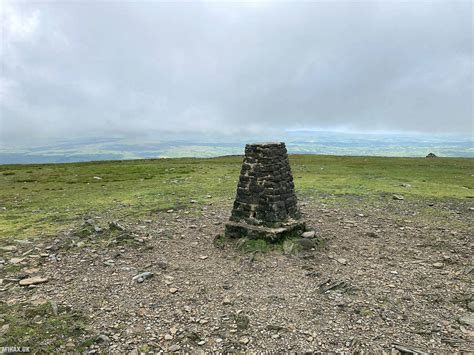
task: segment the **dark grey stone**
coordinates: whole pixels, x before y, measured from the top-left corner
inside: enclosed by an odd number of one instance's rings
[[[316,244],[314,240],[305,238],[301,238],[303,239],[298,239],[298,243],[302,248],[304,250],[311,250],[311,249],[316,247]]]
[[[300,219],[300,214],[298,210],[296,197],[294,191],[294,185],[285,145],[282,141],[275,143],[247,144],[245,148],[245,157],[243,162],[233,209],[230,221],[226,226],[226,235],[233,237],[245,236],[250,237],[265,237],[265,233],[272,239],[283,234],[287,231],[304,230],[304,224]]]

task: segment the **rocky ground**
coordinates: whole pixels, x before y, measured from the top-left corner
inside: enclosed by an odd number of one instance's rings
[[[301,243],[303,247],[295,251],[241,252],[234,242],[214,243],[214,238],[222,232],[230,210],[230,204],[223,206],[196,205],[190,210],[162,211],[142,221],[123,221],[109,225],[107,218],[91,216],[81,227],[57,237],[54,241],[30,244],[26,241],[3,247],[1,298],[6,305],[47,304],[83,315],[85,329],[76,336],[68,336],[57,350],[76,349],[81,346],[86,350],[137,351],[159,350],[172,351],[383,351],[427,351],[434,352],[457,351],[474,352],[472,229],[457,226],[466,224],[474,213],[469,205],[441,207],[452,214],[452,223],[442,226],[413,219],[417,209],[404,201],[389,200],[383,207],[364,203],[339,205],[302,201],[301,206],[305,219],[315,231],[315,242]],[[8,334],[12,327],[4,316],[1,332]],[[46,337],[43,344],[7,344],[13,346],[46,346],[50,340]],[[31,322],[43,322],[38,315]],[[145,273],[140,280],[133,277]]]

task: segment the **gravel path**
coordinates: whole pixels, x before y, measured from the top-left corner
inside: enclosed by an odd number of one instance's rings
[[[391,350],[397,344],[426,351],[474,351],[474,336],[468,304],[472,299],[472,230],[434,227],[400,219],[403,202],[393,201],[382,212],[374,207],[345,208],[308,203],[301,204],[304,217],[315,229],[317,237],[325,241],[325,247],[290,256],[276,251],[263,254],[244,254],[231,245],[216,249],[213,238],[222,231],[231,206],[207,206],[198,215],[184,211],[160,212],[150,220],[121,225],[128,231],[133,231],[139,245],[113,245],[107,248],[88,245],[70,250],[46,251],[50,255],[38,261],[38,274],[50,280],[34,288],[15,286],[4,292],[6,298],[33,300],[44,297],[83,313],[88,318],[88,334],[102,335],[103,342],[91,346],[91,350],[130,351],[143,348],[172,351],[324,351]],[[153,277],[138,283],[131,278],[143,271],[153,272]],[[77,345],[82,339],[71,339],[69,346]]]

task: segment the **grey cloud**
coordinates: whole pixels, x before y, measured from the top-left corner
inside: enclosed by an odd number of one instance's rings
[[[1,140],[6,144],[27,143],[39,140],[86,136],[154,134],[165,135],[170,132],[225,134],[247,133],[298,128],[334,128],[436,132],[472,132],[473,48],[472,5],[471,1],[395,2],[273,2],[256,1],[238,3],[196,2],[5,2],[2,10],[1,85]]]

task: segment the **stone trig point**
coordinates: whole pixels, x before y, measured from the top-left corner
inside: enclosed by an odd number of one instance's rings
[[[271,142],[269,143],[247,144],[245,148],[245,157],[243,162],[235,200],[231,216],[225,230],[226,236],[234,237],[262,238],[272,240],[278,239],[290,233],[300,233],[304,231],[306,225],[300,219],[300,215],[297,205],[297,201],[294,191],[294,185],[285,145],[283,142]]]

